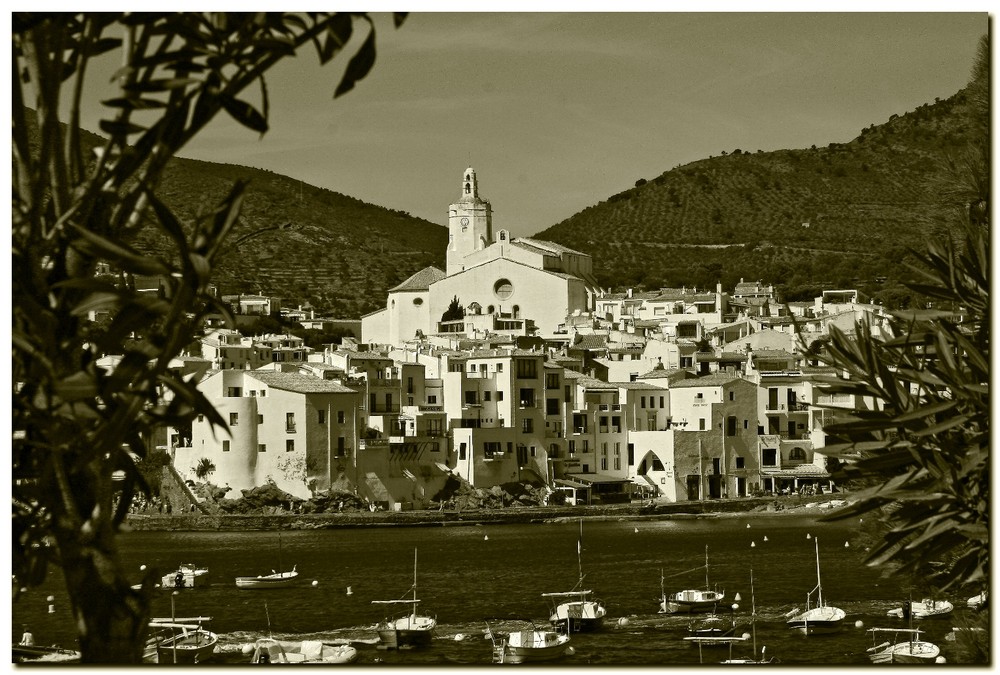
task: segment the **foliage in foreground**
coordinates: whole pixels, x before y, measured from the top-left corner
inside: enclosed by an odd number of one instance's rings
[[[170,158],[222,111],[261,135],[268,130],[268,93],[263,74],[310,43],[324,64],[342,52],[359,20],[371,27],[348,63],[334,95],[344,94],[369,72],[375,60],[374,26],[367,14],[17,13],[12,15],[13,81],[12,320],[13,373],[12,518],[14,591],[42,583],[52,563],[62,569],[85,663],[138,662],[142,656],[156,571],[150,570],[137,592],[119,563],[115,536],[136,492],[149,490],[132,456],[143,458],[165,426],[182,426],[199,413],[223,428],[225,423],[172,360],[200,331],[205,315],[229,312],[209,294],[210,272],[239,214],[245,187],[240,181],[214,207],[185,223],[157,197],[157,187]],[[79,126],[89,63],[115,53],[122,66],[114,79],[120,94],[103,103],[109,114],[100,124],[109,139],[95,154],[86,153]],[[142,227],[158,227],[169,246],[145,256],[129,244]],[[144,294],[125,282],[129,275],[160,277],[162,293]],[[114,507],[112,472],[124,471],[122,497]],[[122,355],[112,369],[98,362],[103,354]],[[87,318],[92,312],[107,313],[111,320],[93,324]],[[246,90],[255,86],[259,105],[247,103]],[[105,268],[122,274],[117,280],[96,274]],[[71,111],[64,127],[58,114],[64,106]]]

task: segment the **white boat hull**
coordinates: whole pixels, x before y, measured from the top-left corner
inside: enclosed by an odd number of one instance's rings
[[[870,654],[870,660],[874,663],[879,664],[890,663],[911,664],[934,663],[940,653],[939,647],[930,642],[920,641],[913,641],[896,644]]]
[[[525,630],[512,632],[505,638],[497,648],[497,661],[501,663],[527,663],[553,660],[563,657],[566,653],[569,646],[570,639],[568,635],[549,630]]]
[[[348,664],[357,659],[358,653],[356,648],[350,645],[332,645],[310,640],[296,641],[277,640],[270,638],[262,638],[257,640],[251,660],[252,664],[308,664],[329,665]]]
[[[299,574],[295,571],[290,572],[276,573],[269,575],[263,575],[255,577],[237,577],[235,581],[237,588],[244,589],[255,589],[282,588],[294,585],[298,582]]]
[[[925,599],[920,602],[910,602],[910,613],[913,619],[919,619],[946,615],[951,613],[954,607],[951,602],[943,600],[937,600]],[[887,615],[898,618],[905,618],[903,608],[897,607],[887,612]]]
[[[714,612],[725,597],[725,592],[689,589],[671,595],[660,603],[660,613],[674,614],[679,613],[691,613]]]
[[[208,568],[199,568],[193,565],[183,565],[178,569],[173,571],[163,576],[161,580],[161,587],[167,590],[201,587],[208,585],[209,581]]]
[[[157,660],[159,664],[193,664],[202,663],[211,659],[214,654],[218,639],[216,635],[210,631],[200,628],[193,630],[186,630],[157,642],[156,647]]]
[[[436,619],[428,616],[408,615],[394,620],[380,622],[376,627],[380,642],[386,647],[392,649],[403,647],[425,646],[430,644],[436,624]]]
[[[589,632],[598,630],[602,627],[606,614],[606,610],[600,602],[586,600],[561,603],[556,606],[549,618],[550,624],[557,627],[561,627],[569,632]]]
[[[829,634],[837,632],[842,628],[844,619],[846,615],[843,609],[827,606],[810,609],[788,620],[787,625],[792,629],[807,635],[820,634]]]

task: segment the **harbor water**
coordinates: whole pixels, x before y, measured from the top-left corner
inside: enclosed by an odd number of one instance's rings
[[[577,548],[580,540],[585,587],[606,605],[608,616],[603,631],[572,636],[574,651],[558,665],[657,666],[716,663],[730,656],[729,648],[698,648],[683,641],[691,617],[657,614],[662,579],[666,592],[705,587],[705,551],[708,546],[708,582],[726,592],[726,612],[734,612],[748,633],[752,601],[756,601],[756,644],[787,665],[867,664],[868,627],[904,625],[885,614],[911,594],[918,600],[923,590],[864,565],[858,521],[818,522],[813,516],[763,516],[585,521],[581,540],[579,520],[527,525],[388,527],[272,532],[129,532],[119,538],[123,561],[140,581],[142,564],[162,575],[186,562],[209,568],[211,581],[203,588],[156,592],[153,609],[154,616],[212,616],[210,628],[219,635],[218,663],[248,663],[242,648],[262,636],[354,643],[359,649],[358,664],[416,665],[488,665],[492,658],[491,643],[484,637],[485,617],[520,617],[544,624],[548,615],[544,592],[571,590],[579,578]],[[436,615],[439,624],[431,647],[389,652],[377,647],[374,626],[385,610],[371,601],[406,597],[413,579],[413,549],[418,549],[418,591],[422,611]],[[75,645],[75,631],[61,577],[56,570],[43,587],[33,589],[12,605],[14,640],[27,623],[40,644]],[[805,608],[807,593],[816,585],[814,537],[818,537],[824,600],[846,611],[845,629],[835,635],[806,637],[785,627],[787,613]],[[950,664],[970,662],[945,636],[967,610],[963,597],[956,596],[953,616],[923,620],[924,638],[938,644]],[[267,573],[296,566],[302,583],[287,589],[237,590],[234,577]],[[751,657],[752,642],[734,645],[733,657]],[[738,610],[729,607],[738,592],[741,597]],[[755,595],[751,600],[751,568]]]

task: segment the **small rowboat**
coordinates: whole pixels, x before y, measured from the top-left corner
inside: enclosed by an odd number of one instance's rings
[[[954,607],[951,602],[944,600],[935,600],[928,598],[918,601],[912,601],[900,607],[895,608],[887,612],[887,616],[891,616],[903,619],[908,619],[910,615],[915,619],[942,616],[951,613]]]
[[[282,588],[294,585],[298,580],[299,574],[293,566],[293,570],[285,572],[276,572],[272,570],[272,574],[253,576],[244,576],[236,577],[235,581],[237,588],[244,589],[255,589]]]

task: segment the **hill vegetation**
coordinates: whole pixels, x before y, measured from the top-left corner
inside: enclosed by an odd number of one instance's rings
[[[968,103],[965,90],[949,98],[924,105],[904,115],[893,115],[884,125],[866,127],[850,142],[806,149],[765,152],[738,149],[672,169],[650,180],[638,179],[634,187],[612,196],[535,235],[593,255],[597,280],[606,287],[714,286],[719,281],[728,290],[741,278],[779,285],[785,299],[812,298],[819,286],[859,287],[891,306],[907,306],[911,295],[898,284],[912,278],[910,247],[922,249],[922,241],[947,232],[954,207],[929,186],[943,179],[945,160],[965,148],[969,134],[962,122]]]

